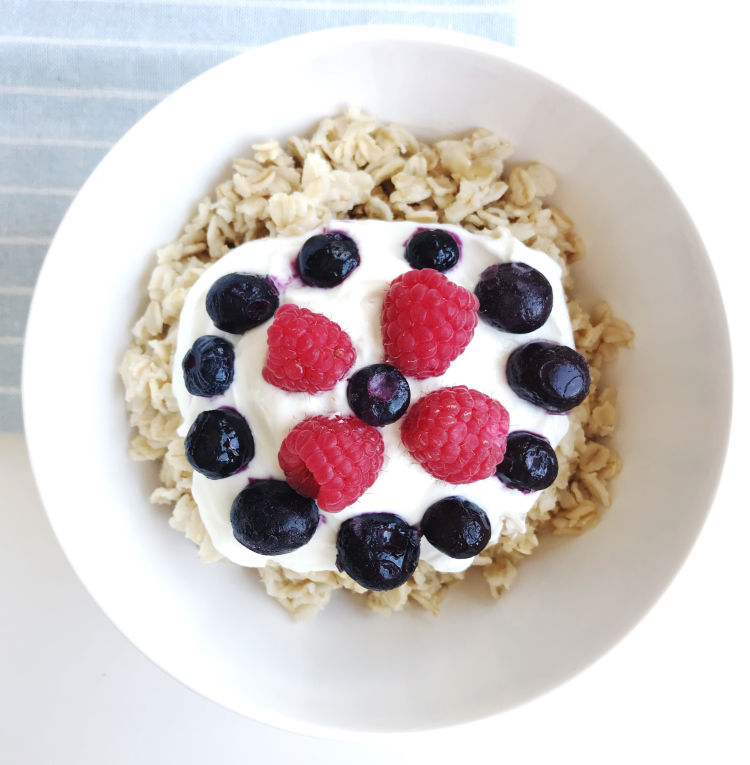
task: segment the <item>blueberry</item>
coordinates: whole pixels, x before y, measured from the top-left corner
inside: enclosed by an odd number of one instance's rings
[[[538,435],[525,431],[515,431],[508,435],[505,455],[503,461],[496,467],[496,475],[506,486],[526,492],[535,492],[546,488],[554,482],[558,473],[558,463],[555,452],[548,440]]]
[[[185,386],[189,393],[197,396],[206,397],[216,396],[225,392],[230,386],[233,380],[234,366],[234,349],[232,344],[220,337],[207,335],[197,338],[183,359],[182,366]]]
[[[278,291],[272,282],[264,276],[246,273],[230,273],[218,279],[208,291],[206,299],[206,310],[216,327],[221,330],[236,334],[241,334],[262,324],[272,317],[279,304]]]
[[[347,399],[350,407],[356,416],[367,424],[378,427],[395,422],[406,412],[410,402],[410,389],[407,380],[396,368],[388,364],[375,364],[359,369],[350,379],[347,388]]]
[[[222,408],[201,412],[192,424],[185,441],[185,448],[187,460],[195,470],[212,479],[220,479],[236,473],[247,465],[254,455],[254,440],[249,426],[241,414],[232,409]]]
[[[405,258],[412,267],[416,269],[431,268],[440,272],[444,272],[455,266],[459,259],[460,251],[459,244],[456,238],[447,231],[439,229],[424,229],[415,233],[408,241],[405,248]]]
[[[333,231],[313,236],[306,240],[301,249],[298,256],[298,268],[302,281],[308,285],[318,287],[333,287],[341,284],[360,263],[360,259],[357,246],[351,238],[342,232]]]
[[[522,263],[514,262],[493,265],[483,271],[474,292],[479,300],[479,316],[495,328],[507,332],[518,334],[528,333],[542,326],[548,318],[552,309],[553,297],[551,285],[543,274],[529,265]]]
[[[521,346],[512,352],[507,360],[506,373],[510,387],[519,397],[553,413],[565,413],[581,403],[588,395],[590,383],[590,374],[588,365],[584,357],[568,346],[541,341],[535,341]]]
[[[434,503],[426,510],[421,523],[421,529],[426,539],[437,549],[450,557],[461,559],[473,557],[483,550],[489,541],[491,533],[490,522],[485,512],[478,506],[461,496],[450,496]]]
[[[408,524],[396,514],[384,513],[363,513],[344,522],[338,531],[336,565],[362,586],[370,590],[391,590],[404,584],[415,570],[419,559],[421,532]]]
[[[302,496],[293,490],[285,481],[265,479],[253,482],[238,494],[232,505],[230,519],[235,539],[244,546],[261,555],[281,555],[292,551],[308,543],[317,529],[319,518],[318,508],[314,500]]]

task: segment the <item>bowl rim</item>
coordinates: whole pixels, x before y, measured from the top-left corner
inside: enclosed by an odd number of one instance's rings
[[[683,566],[700,534],[714,501],[726,462],[733,407],[733,386],[731,339],[721,290],[711,258],[695,223],[685,205],[666,176],[645,150],[598,107],[555,79],[535,58],[506,44],[471,34],[441,28],[399,24],[375,24],[335,27],[289,36],[247,50],[208,69],[174,90],[132,125],[107,152],[82,185],[59,224],[46,253],[31,300],[24,340],[21,389],[25,440],[32,472],[44,509],[61,550],[84,588],[118,631],[143,655],[161,670],[195,693],[237,713],[276,728],[305,735],[345,741],[370,741],[407,736],[414,733],[448,729],[457,730],[526,705],[559,688],[603,658],[637,626],[671,585]],[[725,346],[728,369],[728,403],[726,416],[718,429],[722,436],[721,454],[717,455],[714,483],[697,532],[685,556],[651,600],[645,604],[639,619],[601,653],[582,667],[577,668],[563,681],[507,710],[491,712],[479,717],[436,726],[417,725],[412,728],[375,730],[317,724],[269,710],[255,702],[248,703],[245,709],[241,710],[205,693],[163,667],[130,637],[128,628],[117,620],[106,606],[95,598],[85,576],[80,571],[50,507],[54,504],[54,487],[43,470],[44,423],[36,415],[31,403],[31,370],[42,351],[44,330],[40,306],[49,281],[51,254],[58,252],[60,235],[70,217],[76,216],[80,197],[107,166],[110,155],[134,134],[159,118],[173,100],[205,78],[214,77],[220,69],[236,66],[240,58],[249,61],[288,49],[296,56],[304,49],[329,45],[391,41],[422,44],[427,43],[486,55],[512,64],[542,79],[550,86],[593,112],[644,158],[652,171],[670,193],[704,256],[708,271],[707,288],[714,291],[718,299],[718,320]]]

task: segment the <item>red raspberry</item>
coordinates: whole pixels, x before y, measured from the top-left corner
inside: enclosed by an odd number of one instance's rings
[[[349,336],[339,325],[322,315],[292,304],[286,304],[277,309],[267,335],[269,353],[261,375],[267,382],[287,391],[313,393],[331,390],[344,377],[355,361],[356,353]]]
[[[441,375],[463,351],[471,340],[477,323],[478,299],[469,291],[457,285],[435,270],[427,268],[409,271],[394,279],[384,299],[381,320],[383,343],[387,360],[405,374],[420,379]]]
[[[354,502],[374,483],[383,464],[384,444],[380,431],[352,416],[323,415],[306,419],[296,425],[283,441],[278,455],[279,463],[289,484],[299,493],[305,496],[315,498],[319,507],[329,512],[338,512]]]
[[[480,392],[463,386],[441,388],[424,396],[411,407],[403,422],[401,432],[402,441],[412,456],[429,473],[439,479],[455,484],[471,483],[494,475],[497,466],[503,459],[509,425],[509,413],[500,403]]]

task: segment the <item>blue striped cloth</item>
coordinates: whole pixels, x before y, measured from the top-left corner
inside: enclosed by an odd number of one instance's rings
[[[206,69],[251,47],[294,34],[335,26],[377,23],[402,23],[446,28],[481,35],[513,45],[515,38],[515,14],[512,1],[471,0],[119,0],[0,0],[0,431],[18,431],[22,426],[19,385],[23,335],[32,289],[47,246],[74,194],[106,151],[138,119],[168,93]]]

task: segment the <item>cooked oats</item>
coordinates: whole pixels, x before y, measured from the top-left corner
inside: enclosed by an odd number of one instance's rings
[[[367,218],[460,224],[468,230],[496,237],[506,228],[527,245],[546,253],[562,266],[567,294],[574,288],[568,265],[584,256],[583,245],[567,215],[542,201],[557,187],[552,171],[538,163],[506,167],[513,145],[480,128],[463,137],[426,145],[401,126],[380,123],[374,116],[351,109],[339,116],[323,119],[309,138],[294,136],[283,146],[274,140],[253,145],[251,157],[234,160],[232,176],[198,204],[197,212],[176,241],[158,250],[148,287],[149,304],[133,329],[133,339],[120,365],[130,420],[136,431],[130,450],[135,459],[160,461],[160,485],[150,497],[154,503],[172,505],[171,524],[197,545],[201,561],[221,560],[206,531],[190,491],[192,471],[184,455],[184,440],[175,433],[182,419],[170,386],[178,319],[187,291],[209,264],[237,245],[260,237],[298,235],[334,218]],[[558,447],[559,473],[556,482],[542,493],[529,514],[525,530],[505,529],[498,542],[478,555],[473,565],[481,568],[493,597],[499,597],[514,581],[519,563],[535,550],[540,534],[578,534],[596,525],[602,509],[611,503],[610,482],[622,467],[618,455],[601,439],[611,436],[617,424],[615,388],[598,386],[602,368],[633,342],[633,330],[603,302],[589,313],[572,299],[568,305],[577,348],[591,363],[591,395],[570,414],[570,430]],[[366,598],[367,607],[380,613],[401,610],[410,600],[435,614],[450,585],[465,575],[439,572],[423,561],[407,584],[388,592],[368,592],[345,575],[330,571],[299,574],[272,562],[258,572],[268,594],[296,616],[308,619],[329,601],[332,592],[342,587]]]

